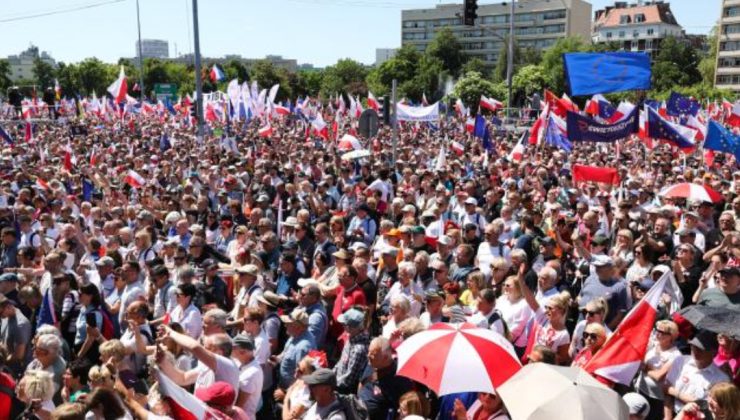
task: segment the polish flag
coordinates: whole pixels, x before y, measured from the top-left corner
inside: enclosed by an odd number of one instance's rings
[[[227,419],[228,417],[221,413],[209,407],[194,395],[179,386],[171,379],[156,368],[155,373],[161,395],[166,398],[172,411],[171,417],[180,420],[204,420]]]
[[[361,115],[364,110],[364,109],[360,100],[359,101],[359,97],[357,97],[355,98],[356,110],[356,118],[360,118]]]
[[[65,152],[64,157],[64,167],[67,172],[70,172],[76,162],[76,160],[73,156],[72,150],[70,145],[68,143],[65,147],[64,152]]]
[[[119,76],[107,89],[107,90],[111,95],[114,99],[116,103],[122,102],[126,99],[127,93],[127,82],[123,66],[121,66]]]
[[[468,118],[466,121],[465,128],[466,132],[471,133],[471,134],[474,132],[475,128],[475,119],[473,118]]]
[[[503,108],[503,103],[497,100],[481,95],[479,106],[490,111],[495,112]]]
[[[469,111],[465,106],[463,102],[458,98],[454,106],[455,109],[460,116],[467,116],[469,115]]]
[[[585,365],[584,369],[593,375],[602,377],[614,382],[629,385],[638,371],[647,351],[649,341],[657,317],[658,305],[671,275],[669,270],[653,286],[643,298],[626,316],[598,353]]]
[[[631,103],[627,101],[621,101],[611,118],[609,118],[608,122],[613,124],[619,121],[626,116],[631,114],[635,106]]]
[[[695,138],[695,140],[699,140],[701,141],[705,139],[707,132],[707,127],[700,116],[689,115],[686,124],[687,127],[694,129],[697,131]]]
[[[273,105],[273,109],[276,114],[284,116],[288,115],[291,113],[289,108],[286,107],[281,105]]]
[[[450,144],[452,149],[458,156],[462,156],[464,153],[465,148],[462,144],[456,141],[452,141]]]
[[[367,103],[368,107],[376,111],[376,113],[379,112],[379,104],[372,92],[368,91],[368,96]]]
[[[355,137],[346,133],[340,140],[337,147],[339,150],[346,151],[359,150],[363,148],[359,140]]]
[[[328,127],[323,118],[321,112],[317,112],[316,117],[311,121],[311,125],[316,133],[325,140],[328,140]],[[335,133],[336,136],[336,130]]]
[[[29,142],[33,140],[33,129],[32,125],[30,121],[25,122],[24,141]]]
[[[517,143],[511,151],[508,156],[508,161],[514,161],[519,162],[523,159],[524,155],[525,148],[523,143],[527,133],[525,132]]]
[[[726,123],[734,128],[740,127],[740,101],[733,104],[731,103],[729,107],[725,106],[725,110],[729,108],[728,116],[726,120]],[[726,100],[725,102],[729,104]]]
[[[95,166],[97,163],[98,156],[97,155],[97,147],[93,147],[90,157],[90,164],[91,166]]]
[[[39,177],[37,177],[36,180],[36,185],[41,188],[47,191],[51,188],[50,187],[47,182],[42,179]]]
[[[129,170],[129,171],[124,180],[127,184],[134,188],[139,188],[143,187],[146,183],[145,179],[139,174],[133,170]]]
[[[273,128],[272,128],[270,123],[267,124],[267,125],[261,128],[259,128],[258,132],[258,136],[266,138],[271,136],[273,132]]]

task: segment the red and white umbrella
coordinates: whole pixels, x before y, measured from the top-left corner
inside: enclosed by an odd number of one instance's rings
[[[398,364],[397,374],[412,379],[425,385],[431,389],[438,395],[444,395],[462,392],[478,392],[493,393],[495,389],[522,368],[512,345],[506,338],[492,330],[478,328],[471,323],[453,324],[438,323],[431,326],[428,330],[415,334],[407,339],[397,348]]]
[[[722,195],[710,187],[693,183],[680,183],[665,188],[658,194],[661,196],[671,198],[683,198],[697,201],[710,202],[718,202],[722,200]]]
[[[346,133],[340,140],[337,147],[339,150],[346,151],[358,150],[362,149],[362,145],[359,140],[355,137]]]

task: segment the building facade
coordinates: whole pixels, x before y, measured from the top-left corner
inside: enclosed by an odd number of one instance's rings
[[[10,69],[10,79],[14,82],[21,80],[30,80],[34,79],[33,68],[35,59],[40,59],[56,68],[56,62],[46,51],[39,51],[38,47],[31,45],[28,49],[17,55],[12,55],[7,57]]]
[[[461,2],[457,4],[448,4],[438,5],[434,8],[407,10],[402,10],[402,45],[412,45],[423,52],[441,28],[450,28],[460,41],[463,51],[469,56],[481,59],[486,64],[492,66],[497,62],[499,54],[505,46],[505,39],[509,33],[510,3],[486,4],[478,6],[476,26],[465,26],[462,21],[463,7]],[[514,20],[514,34],[517,44],[523,48],[531,47],[541,51],[551,46],[560,38],[571,36],[580,36],[587,41],[590,36],[590,20],[592,9],[591,4],[582,0],[518,0],[515,5]]]
[[[653,57],[658,53],[662,40],[670,36],[678,38],[684,38],[684,30],[678,23],[672,12],[669,4],[662,1],[646,2],[641,1],[631,5],[626,2],[615,2],[614,6],[609,6],[594,13],[594,20],[592,38],[594,43],[618,45],[620,50],[646,53]]]
[[[717,61],[716,65],[715,80],[715,86],[718,88],[732,90],[736,92],[740,92],[740,0],[723,0],[722,9],[719,24]]]
[[[374,66],[378,66],[394,57],[396,55],[397,49],[393,48],[376,48],[376,56]]]
[[[141,54],[143,58],[152,58],[165,59],[169,58],[169,46],[168,41],[163,40],[147,39],[141,39]],[[139,55],[138,41],[135,43],[136,55],[137,59]]]

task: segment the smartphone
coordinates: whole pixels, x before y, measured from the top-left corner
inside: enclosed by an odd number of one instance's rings
[[[88,312],[85,316],[86,324],[91,327],[96,328],[97,326],[96,317],[94,312]]]

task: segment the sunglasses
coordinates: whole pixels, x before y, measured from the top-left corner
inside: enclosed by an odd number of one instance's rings
[[[594,316],[600,313],[601,312],[595,311],[582,310],[581,313],[585,316]]]
[[[592,333],[584,332],[582,336],[583,338],[583,340],[594,339],[592,340],[596,340],[600,337],[599,336],[597,333]]]
[[[656,329],[656,333],[660,335],[671,335],[671,333],[670,332],[658,329]]]

